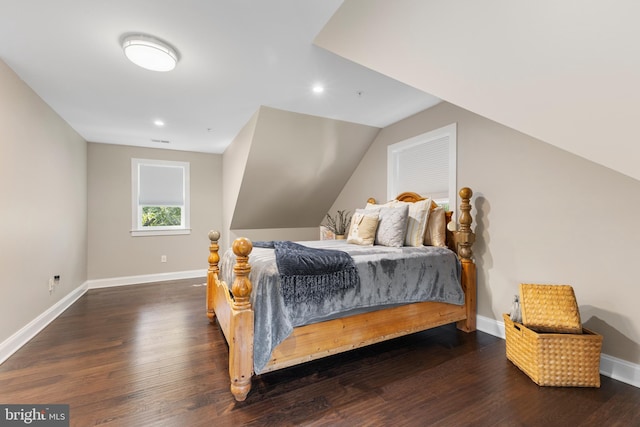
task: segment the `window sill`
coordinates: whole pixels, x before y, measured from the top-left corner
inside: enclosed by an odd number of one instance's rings
[[[186,235],[191,234],[191,229],[175,229],[173,230],[131,230],[131,236],[134,237],[155,236],[178,235]]]

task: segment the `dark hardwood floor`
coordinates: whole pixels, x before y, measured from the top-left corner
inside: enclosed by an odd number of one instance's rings
[[[0,366],[0,404],[69,404],[71,426],[236,426],[240,425],[395,426],[640,426],[640,389],[603,377],[601,388],[540,388],[506,359],[504,341],[480,332],[466,334],[447,326],[262,376],[254,380],[253,388],[245,402],[235,402],[229,390],[227,345],[221,331],[207,320],[204,307],[205,289],[200,279],[91,290],[30,342]]]

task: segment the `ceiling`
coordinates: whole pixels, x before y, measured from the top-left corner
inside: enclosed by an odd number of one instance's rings
[[[487,0],[477,2],[442,0],[347,0],[315,38],[314,43],[336,54],[436,96],[445,101],[640,181],[638,130],[638,113],[640,109],[640,56],[638,52],[640,4],[637,0],[620,0],[613,2],[598,0],[563,1],[552,0],[522,1]]]
[[[383,127],[437,104],[439,99],[313,45],[313,39],[343,2],[336,0],[182,0],[94,0],[0,0],[0,58],[87,141],[221,154],[243,126],[262,105],[280,109],[378,127]],[[128,62],[119,42],[123,34],[144,33],[166,40],[177,49],[180,59],[175,71],[161,73],[146,70]],[[316,82],[325,85],[325,92],[318,96],[310,89]],[[166,123],[162,128],[153,124],[158,118]]]

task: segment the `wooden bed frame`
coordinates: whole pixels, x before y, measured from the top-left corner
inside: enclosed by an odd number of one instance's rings
[[[462,265],[461,281],[465,296],[465,305],[461,306],[436,302],[413,303],[294,328],[292,334],[274,349],[263,373],[288,367],[357,348],[450,323],[456,322],[459,329],[468,332],[476,330],[476,269],[471,249],[475,236],[471,229],[471,188],[460,189],[461,204],[458,230],[447,232],[448,243],[457,253]],[[253,245],[246,237],[234,240],[232,248],[237,260],[234,268],[235,278],[231,288],[232,298],[227,284],[219,280],[219,232],[212,230],[209,234],[210,248],[207,287],[207,316],[212,323],[216,318],[229,346],[229,370],[231,382],[231,391],[237,401],[244,401],[251,388],[253,369],[254,316],[250,300],[252,285],[248,277],[251,269],[248,260]],[[411,202],[425,199],[415,193],[403,193],[395,199]]]

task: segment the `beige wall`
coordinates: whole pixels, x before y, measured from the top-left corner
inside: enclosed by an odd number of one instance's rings
[[[205,270],[207,266],[208,230],[222,227],[222,185],[222,156],[219,155],[103,144],[89,143],[88,147],[88,279],[101,279],[198,270]],[[191,235],[183,235],[132,237],[130,232],[132,225],[131,158],[139,158],[190,162]],[[167,255],[167,263],[161,263],[161,255]]]
[[[0,344],[86,281],[87,216],[86,197],[86,142],[18,77],[4,62],[0,61],[0,193],[2,197],[2,212],[0,226]],[[53,294],[49,294],[48,281],[55,275],[61,275],[60,284]]]
[[[458,142],[458,186],[470,186],[474,190],[473,205],[474,228],[478,236],[474,249],[478,268],[478,314],[492,319],[501,320],[501,314],[510,308],[513,295],[518,293],[518,283],[566,283],[574,286],[584,325],[604,335],[604,353],[635,363],[640,363],[640,318],[637,314],[637,302],[640,298],[640,288],[632,273],[637,257],[637,242],[640,238],[640,229],[634,225],[640,208],[640,182],[447,103],[441,104],[383,129],[331,209],[361,207],[368,196],[386,199],[386,147],[403,139],[456,122]]]
[[[262,106],[251,119],[224,153],[224,193],[225,224],[230,228],[229,237],[245,236],[255,240],[287,239],[292,240],[313,240],[319,237],[318,226],[380,129],[373,127],[326,118],[280,110]]]
[[[223,154],[223,197],[222,201],[223,217],[223,227],[221,230],[221,236],[220,247],[223,249],[228,247],[234,239],[243,235],[236,235],[230,232],[230,226],[241,186],[251,145],[251,143],[257,122],[259,111],[258,110],[241,130]],[[245,237],[254,238],[249,236],[243,236]]]
[[[243,182],[248,161],[259,117],[265,107],[261,107],[240,131],[232,143],[225,151],[223,155],[223,179],[224,183],[223,194],[223,211],[224,225],[221,231],[220,247],[223,251],[230,246],[234,239],[241,237],[246,237],[253,241],[270,240],[278,239],[283,240],[311,240],[316,239],[319,233],[317,229],[299,228],[241,229],[231,230],[231,223],[236,207]],[[251,190],[258,193],[270,183],[262,183]],[[254,209],[254,215],[260,215]]]

